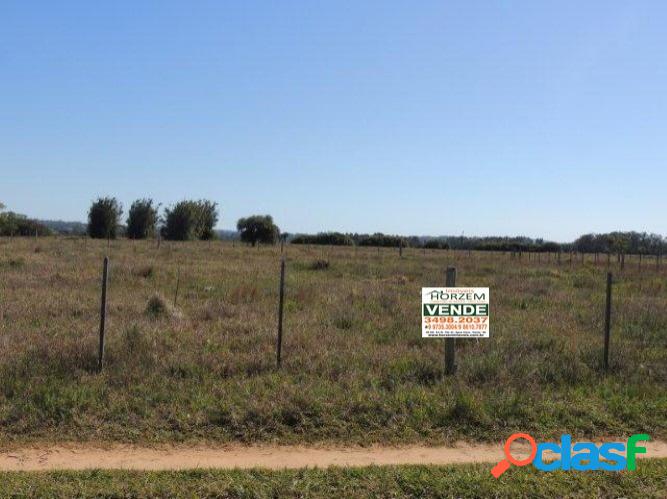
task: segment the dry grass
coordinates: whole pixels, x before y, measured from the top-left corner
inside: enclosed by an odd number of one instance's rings
[[[288,247],[283,370],[275,370],[275,338],[280,254],[277,248],[249,248],[220,243],[164,243],[158,252],[153,242],[121,241],[111,242],[107,360],[105,372],[95,373],[101,266],[107,242],[45,238],[0,240],[0,444],[45,439],[72,440],[158,441],[403,442],[446,442],[458,439],[499,439],[517,430],[547,438],[566,432],[588,436],[621,435],[643,431],[655,437],[667,437],[667,270],[644,266],[641,273],[629,261],[614,290],[615,305],[610,374],[605,376],[600,370],[604,297],[604,266],[568,262],[513,260],[503,254],[459,254],[438,250],[404,250],[402,259],[396,250],[368,248]],[[489,286],[492,294],[492,337],[487,340],[463,340],[458,343],[459,373],[454,377],[443,377],[443,342],[420,338],[420,287],[443,284],[447,265],[457,265],[459,285]],[[177,309],[173,308],[177,269],[181,267]],[[316,261],[329,263],[313,272]]]

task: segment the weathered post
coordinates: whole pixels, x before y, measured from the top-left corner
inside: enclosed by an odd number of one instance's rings
[[[403,254],[403,244],[401,239],[399,242],[399,257],[402,258]]]
[[[445,374],[450,375],[454,374],[456,370],[455,354],[456,338],[445,338]],[[456,268],[452,267],[448,267],[446,273],[446,287],[456,287]]]
[[[276,350],[277,360],[277,367],[280,368],[281,366],[282,335],[283,331],[283,316],[284,294],[285,268],[285,259],[281,257],[280,274],[279,303],[278,316],[278,323],[277,346]]]
[[[180,264],[177,269],[177,280],[176,284],[174,300],[173,304],[174,308],[177,306],[177,300],[179,291],[180,281]]]
[[[106,314],[107,310],[107,294],[108,272],[109,259],[107,255],[104,259],[103,269],[101,297],[100,320],[99,349],[98,356],[98,371],[102,372],[104,358]]]
[[[611,309],[612,277],[612,272],[607,272],[606,298],[605,319],[604,342],[604,356],[603,360],[604,370],[607,371],[609,362],[608,363],[609,353],[610,334],[611,320]]]

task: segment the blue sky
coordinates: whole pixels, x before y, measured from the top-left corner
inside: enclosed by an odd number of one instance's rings
[[[184,198],[209,198],[220,203],[222,228],[231,228],[242,215],[270,213],[283,230],[291,232],[332,230],[412,234],[527,235],[567,241],[584,232],[630,229],[667,233],[667,2],[404,1],[192,1],[37,2],[4,0],[0,7],[0,200],[12,209],[35,217],[84,220],[91,200],[100,195],[116,195],[127,208],[134,198],[149,196],[167,205]]]

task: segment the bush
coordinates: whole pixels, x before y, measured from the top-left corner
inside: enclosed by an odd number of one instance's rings
[[[322,245],[345,246],[349,246],[354,245],[354,241],[349,235],[337,232],[328,232],[326,233],[319,233],[315,235],[300,235],[294,238],[291,242],[293,244],[305,244]]]
[[[424,242],[423,247],[427,249],[449,249],[449,245],[445,242],[440,240],[435,239],[431,239]]]
[[[328,260],[326,260],[318,259],[310,264],[309,267],[310,270],[325,270],[329,268],[330,264]]]
[[[155,293],[148,301],[145,311],[145,314],[153,318],[166,317],[177,317],[178,313],[168,301],[158,293]]]
[[[158,207],[153,205],[153,200],[149,199],[141,199],[133,202],[130,208],[128,217],[126,234],[129,239],[144,239],[154,236],[158,215]]]
[[[401,236],[386,235],[381,233],[376,233],[372,235],[359,236],[358,244],[361,246],[388,247],[409,247],[409,243],[407,239]]]
[[[0,213],[0,236],[32,236],[36,235],[41,236],[50,235],[51,231],[44,225],[34,220],[28,219],[26,216],[9,211],[11,212]],[[0,202],[0,206],[4,207]]]
[[[104,197],[93,202],[89,211],[88,218],[88,235],[93,238],[103,239],[106,238],[115,239],[117,236],[120,218],[122,215],[122,207],[116,198]]]

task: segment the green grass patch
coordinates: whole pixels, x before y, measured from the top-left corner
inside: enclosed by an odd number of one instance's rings
[[[50,472],[29,473],[25,472],[0,473],[0,496],[34,498],[57,497],[91,497],[124,498],[159,497],[239,498],[304,497],[314,498],[351,497],[476,498],[480,497],[517,498],[525,497],[538,498],[567,497],[571,498],[612,497],[664,498],[667,490],[667,460],[640,460],[637,472],[539,472],[532,468],[512,469],[496,481],[489,473],[490,465],[418,466],[313,469],[276,471],[256,470],[208,470],[164,472],[108,471]]]

